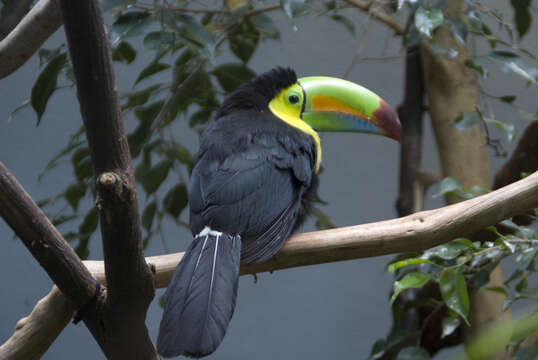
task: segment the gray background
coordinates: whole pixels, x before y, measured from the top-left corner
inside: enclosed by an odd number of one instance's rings
[[[218,359],[238,358],[243,359],[362,359],[367,357],[375,340],[386,335],[390,327],[388,295],[393,278],[384,270],[390,256],[299,268],[259,275],[257,285],[249,275],[241,278],[237,308],[223,345],[209,358]],[[30,109],[24,110],[8,121],[11,110],[29,97],[31,86],[37,77],[39,61],[35,55],[26,65],[9,77],[0,81],[0,158],[19,180],[34,199],[41,199],[57,193],[71,183],[74,175],[67,163],[38,183],[37,176],[56,152],[66,144],[68,138],[81,124],[75,93],[69,90],[60,90],[52,97],[39,129],[35,127],[36,117]],[[397,196],[399,149],[397,143],[384,138],[359,134],[324,134],[322,138],[324,171],[321,176],[320,196],[329,203],[323,209],[339,227],[387,219],[395,216],[394,203]],[[272,15],[282,31],[282,42],[263,42],[249,65],[258,73],[277,65],[292,66],[300,76],[321,75],[342,77],[360,44],[360,35],[354,37],[340,25],[322,17],[309,16],[296,21],[297,31],[287,18],[280,13]],[[3,275],[0,292],[0,343],[11,335],[17,321],[28,314],[36,302],[50,291],[51,281],[5,223],[0,220],[0,271]],[[364,61],[357,64],[348,78],[377,92],[390,104],[397,106],[403,98],[403,50],[398,39],[384,26],[373,23],[362,54],[369,57],[399,56],[389,61]],[[46,354],[45,359],[96,359],[104,357],[86,328],[70,324]],[[518,104],[532,113],[536,111],[537,88],[526,90],[524,82],[489,67],[494,80],[486,83],[486,89],[497,95],[518,94]],[[134,66],[117,66],[117,77],[120,91],[129,91],[137,74],[152,55],[140,50]],[[189,232],[168,222],[165,230],[166,246],[170,252],[182,251],[191,240]],[[427,123],[424,138],[424,169],[440,170],[431,128]],[[509,107],[492,104],[498,119],[516,122],[516,135],[521,133],[525,124]],[[175,130],[178,138],[195,151],[197,147],[197,139],[180,118]],[[162,311],[155,300],[148,311],[147,323],[151,336],[155,339]],[[535,52],[538,47],[536,20],[523,45]],[[146,256],[165,253],[162,242],[155,237],[146,250]],[[93,239],[90,259],[100,259],[102,255],[100,239]],[[367,20],[355,11],[346,12],[361,31]],[[44,45],[51,49],[65,40],[61,29]],[[441,200],[432,198],[435,188],[427,195],[426,206],[432,208],[442,206]],[[491,157],[492,175],[504,160]],[[127,127],[132,128],[134,121],[131,116],[126,116]],[[228,53],[217,61],[226,62],[233,60]],[[303,231],[314,230],[313,223],[308,221]],[[175,181],[170,176],[168,186]],[[484,54],[487,48],[478,48]],[[156,299],[163,295],[159,290]],[[504,136],[494,131],[494,136]]]

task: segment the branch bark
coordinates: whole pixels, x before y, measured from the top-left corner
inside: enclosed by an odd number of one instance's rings
[[[23,242],[28,249],[57,285],[75,305],[81,307],[92,299],[96,291],[96,284],[91,275],[71,247],[35,203],[1,161],[0,163],[0,214]]]
[[[40,0],[26,15],[8,35],[0,41],[0,74],[0,79],[7,77],[25,63],[62,24],[62,20],[60,10],[55,0]]]
[[[241,275],[330,262],[378,256],[397,253],[422,250],[451,240],[456,237],[463,236],[520,213],[538,207],[538,171],[526,178],[496,191],[467,201],[434,210],[420,212],[406,217],[374,223],[300,234],[292,236],[274,258],[260,264],[242,266]],[[50,335],[48,339],[50,345],[66,323],[63,319],[72,315],[72,308],[64,307],[62,300],[40,302],[47,305],[47,311],[34,311],[24,323],[31,328],[22,333],[18,328],[14,334],[4,345],[0,346],[0,358],[9,351],[15,360],[28,358],[15,356],[19,352],[45,342],[44,337]],[[155,270],[155,286],[159,288],[167,286],[174,271],[184,253],[176,253],[146,258],[146,262]],[[95,278],[106,285],[105,267],[103,261],[85,261],[84,263]],[[59,313],[55,321],[40,321],[44,313]],[[23,334],[40,334],[32,338]]]
[[[157,354],[149,337],[145,323],[147,309],[154,296],[153,276],[144,259],[135,183],[131,165],[131,158],[122,120],[118,94],[112,66],[111,51],[98,0],[85,1],[59,0],[69,49],[76,79],[78,96],[96,181],[97,198],[96,203],[100,216],[107,284],[106,297],[102,306],[102,314],[98,315],[105,336],[98,341],[108,359],[158,359]]]
[[[29,10],[32,0],[5,0],[3,6],[0,11],[0,40],[4,39],[15,27],[26,14]]]

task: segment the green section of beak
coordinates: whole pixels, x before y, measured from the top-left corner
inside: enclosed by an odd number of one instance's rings
[[[357,84],[341,79],[329,77],[306,77],[298,80],[304,92],[304,106],[300,117],[313,128],[318,131],[339,131],[373,133],[388,136],[400,142],[401,126],[398,118],[393,109],[375,93]]]

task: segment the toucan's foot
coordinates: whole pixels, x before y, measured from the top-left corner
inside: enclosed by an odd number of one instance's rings
[[[95,292],[93,296],[87,303],[77,310],[73,318],[73,323],[76,324],[80,322],[86,315],[91,306],[94,306],[98,298],[100,293],[101,287],[100,283],[96,280],[96,287]]]

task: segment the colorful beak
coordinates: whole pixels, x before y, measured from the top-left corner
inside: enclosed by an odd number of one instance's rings
[[[401,138],[401,125],[396,113],[386,102],[373,92],[357,84],[337,78],[316,76],[300,78],[298,82],[302,88],[305,96],[304,106],[300,117],[313,128],[318,131],[361,132],[379,134],[392,138],[399,142]]]

